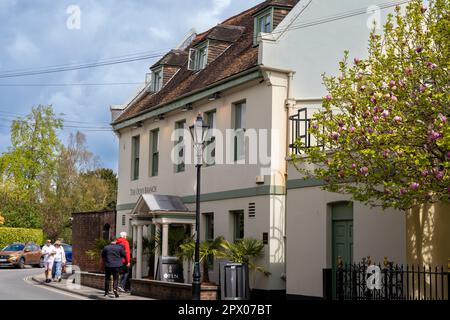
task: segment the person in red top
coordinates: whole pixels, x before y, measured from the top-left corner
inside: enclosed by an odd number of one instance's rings
[[[129,269],[131,264],[131,260],[130,245],[128,240],[127,239],[127,233],[125,232],[121,232],[120,234],[120,238],[118,238],[116,242],[118,246],[119,245],[123,246],[125,251],[125,258],[123,258],[123,264],[121,272],[121,279],[119,288],[119,291],[124,292],[126,288],[129,274]]]

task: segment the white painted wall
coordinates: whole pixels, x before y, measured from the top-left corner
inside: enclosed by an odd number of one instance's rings
[[[323,297],[322,272],[323,268],[332,268],[331,229],[331,215],[329,204],[349,200],[348,196],[323,191],[320,187],[305,188],[288,190],[287,241],[287,294]],[[390,209],[385,211],[379,208],[372,209],[356,201],[354,208],[353,242],[354,246],[354,262],[360,262],[362,258],[370,256],[373,262],[383,262],[384,256],[395,263],[402,264],[406,263],[406,220],[405,213]]]
[[[313,22],[339,14],[366,8],[374,5],[392,2],[391,0],[338,0],[300,0],[296,6],[275,30],[273,34],[269,34],[263,37],[262,44],[260,44],[260,63],[266,66],[297,71],[293,82],[293,97],[300,98],[323,97],[326,93],[322,84],[322,73],[336,74],[338,70],[338,63],[343,57],[345,50],[349,50],[352,63],[354,57],[363,57],[367,56],[366,50],[370,31],[366,24],[372,13],[364,14],[344,19],[303,28],[298,28],[306,23]],[[380,11],[381,20],[384,25],[387,12],[392,12],[393,8]],[[309,3],[308,7],[303,7]]]

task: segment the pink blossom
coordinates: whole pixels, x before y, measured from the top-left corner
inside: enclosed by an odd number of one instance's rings
[[[425,5],[422,5],[420,10],[422,14],[426,12],[428,9]]]
[[[433,130],[432,130],[429,135],[430,140],[439,140],[437,139],[441,138],[441,134],[440,133]]]
[[[385,118],[389,116],[389,111],[388,110],[384,110],[381,115],[383,115],[381,116]]]
[[[435,63],[429,62],[428,61],[427,65],[429,68],[429,69],[433,70],[437,68],[437,65]]]
[[[366,90],[366,86],[364,85],[360,87],[360,91],[365,91]]]
[[[387,99],[391,99],[391,94],[385,94],[384,98],[385,97]]]
[[[355,58],[354,60],[354,64],[357,65],[362,61],[358,58]]]
[[[419,47],[416,48],[416,52],[419,53],[421,53],[423,50],[423,48],[419,46]]]
[[[351,127],[351,129],[350,127],[348,131],[351,133],[354,133],[356,129],[354,128],[356,127]]]
[[[397,97],[394,95],[391,96],[391,101],[396,102],[398,101]]]
[[[388,150],[384,150],[382,154],[385,159],[389,157],[390,153],[390,151]]]
[[[445,116],[441,113],[440,112],[438,116],[439,118],[442,122],[447,123],[447,117]]]
[[[369,168],[367,167],[363,167],[360,169],[360,173],[364,175],[367,175],[369,171]]]
[[[394,121],[398,123],[402,122],[403,119],[399,116],[395,116],[394,119]]]
[[[419,183],[415,182],[412,182],[410,186],[411,189],[413,190],[417,190],[419,187],[420,186]]]
[[[338,139],[340,136],[341,135],[337,132],[332,132],[330,136],[333,140],[338,140]]]
[[[377,102],[377,100],[375,96],[371,96],[370,101],[374,104],[378,103]]]
[[[405,195],[408,191],[406,189],[402,188],[400,190],[400,194],[403,195]]]
[[[444,177],[444,172],[442,171],[439,171],[435,172],[435,178],[438,180],[442,180]]]
[[[371,127],[370,126],[367,130],[369,133],[373,133],[374,131],[375,130]]]
[[[391,80],[389,84],[390,87],[394,87],[396,84],[397,83],[393,80]]]
[[[428,170],[424,169],[426,170],[423,170],[421,174],[423,176],[421,177],[426,177],[430,174]]]
[[[330,95],[326,95],[325,98],[327,101],[331,101],[332,100],[332,96]]]
[[[405,68],[405,71],[404,71],[407,76],[408,74],[408,76],[413,74],[413,69],[410,67]]]
[[[357,167],[358,166],[354,163],[351,165],[352,169],[356,169]]]
[[[419,89],[421,93],[425,92],[427,88],[427,86],[425,85],[420,85],[420,89]]]
[[[373,120],[375,123],[379,121],[379,117],[378,116],[374,116],[373,119]]]

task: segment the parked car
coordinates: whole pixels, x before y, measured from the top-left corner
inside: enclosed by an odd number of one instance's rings
[[[72,264],[72,246],[68,244],[62,243],[62,247],[64,248],[66,259],[66,263],[68,264]]]
[[[16,267],[21,269],[25,267],[25,265],[31,265],[35,267],[42,267],[43,261],[41,252],[41,248],[37,245],[33,243],[13,243],[8,245],[0,251],[0,266]]]

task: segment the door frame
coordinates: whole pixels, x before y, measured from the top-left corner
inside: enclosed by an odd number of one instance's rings
[[[334,221],[352,221],[353,225],[352,236],[353,241],[354,239],[354,203],[351,201],[337,201],[339,202],[328,203],[328,211],[329,215],[328,224],[329,229],[328,230],[329,240],[327,241],[327,245],[329,249],[329,261],[331,262],[330,267],[332,274],[332,298],[335,299],[336,297],[336,262],[334,258],[333,260],[334,254]],[[351,210],[344,212],[333,212],[333,207],[341,204],[345,204],[352,208]]]

